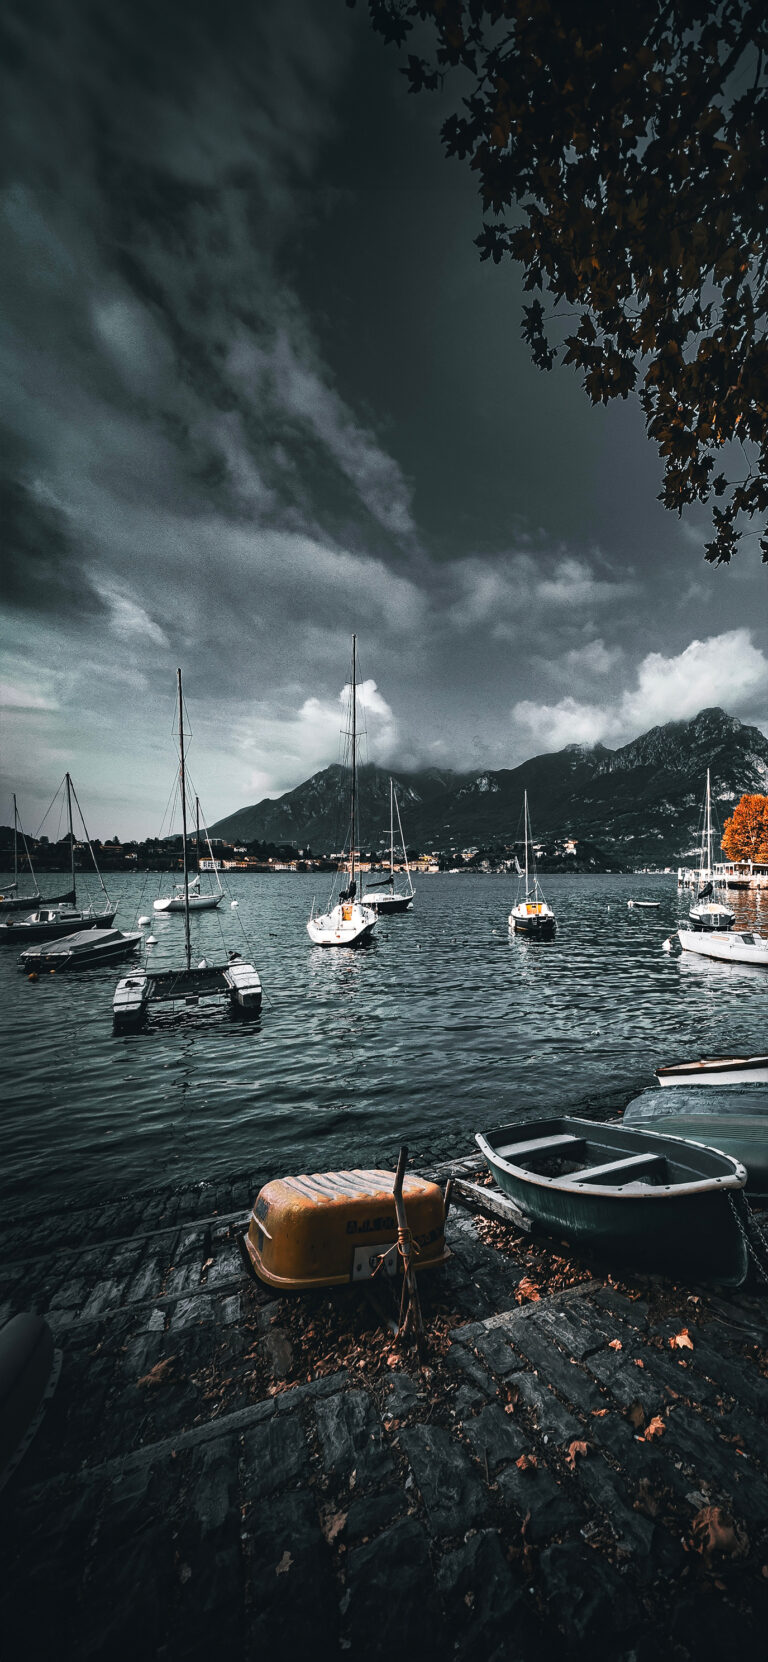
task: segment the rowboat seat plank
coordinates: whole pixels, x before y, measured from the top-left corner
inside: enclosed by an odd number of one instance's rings
[[[577,1145],[583,1145],[585,1139],[569,1134],[556,1134],[542,1137],[534,1140],[521,1141],[511,1144],[497,1147],[495,1151],[501,1158],[508,1159],[516,1155],[526,1157],[544,1151],[554,1151]]]
[[[647,1170],[658,1166],[663,1161],[663,1157],[656,1153],[644,1153],[637,1155],[629,1156],[597,1166],[590,1167],[568,1174],[568,1182],[588,1182],[623,1173],[637,1175],[640,1168]]]

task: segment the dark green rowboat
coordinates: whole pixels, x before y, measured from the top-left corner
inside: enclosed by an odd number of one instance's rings
[[[500,1188],[544,1231],[674,1275],[683,1272],[736,1287],[745,1280],[748,1266],[747,1249],[741,1219],[746,1170],[738,1160],[704,1145],[644,1130],[562,1116],[509,1126],[475,1137]]]
[[[660,1089],[651,1087],[630,1103],[625,1110],[623,1124],[634,1127],[647,1127],[667,1135],[714,1147],[741,1162],[747,1170],[747,1194],[768,1198],[768,1088],[764,1085],[731,1085],[702,1087],[681,1085]]]

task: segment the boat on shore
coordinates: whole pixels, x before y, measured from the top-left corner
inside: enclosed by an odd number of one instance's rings
[[[536,872],[531,832],[527,789],[524,793],[523,819],[524,823],[524,870],[518,866],[518,897],[510,912],[508,922],[513,931],[538,939],[551,938],[556,931],[556,919],[553,911],[544,898]]]
[[[24,918],[11,918],[0,921],[0,942],[7,944],[32,942],[38,940],[49,940],[78,931],[109,928],[113,924],[117,909],[111,902],[99,870],[77,796],[68,771],[63,782],[67,807],[71,886],[61,903],[44,903]],[[93,903],[78,907],[75,866],[75,842],[72,806],[73,797],[77,806],[86,842],[106,904],[97,909]]]
[[[74,969],[95,967],[102,963],[109,963],[138,950],[143,938],[141,931],[125,932],[113,927],[82,930],[58,939],[27,948],[20,956],[19,966],[28,973],[47,973]]]
[[[743,1164],[718,1150],[658,1133],[613,1123],[603,1124],[568,1116],[560,1116],[477,1134],[475,1139],[498,1185],[533,1223],[549,1234],[641,1264],[651,1264],[672,1273],[683,1269],[734,1287],[742,1284],[747,1275],[748,1259],[744,1233],[738,1222],[738,1204],[748,1176]]]
[[[383,879],[379,877],[365,890],[365,905],[373,908],[379,915],[404,913],[412,908],[414,891],[407,859],[399,806],[394,789],[394,782],[390,776],[390,858],[389,875]],[[394,841],[394,815],[396,811],[406,877],[407,888],[398,891],[395,886]]]
[[[306,926],[312,943],[323,947],[358,946],[369,940],[377,923],[377,914],[373,907],[357,899],[358,802],[357,797],[357,681],[356,636],[353,635],[350,707],[350,728],[347,735],[350,741],[350,795],[349,824],[347,844],[349,851],[348,861],[339,869],[348,871],[348,884],[340,892],[336,904],[330,905],[325,913],[316,914],[313,907]]]
[[[626,1106],[622,1123],[629,1126],[648,1127],[674,1137],[713,1147],[739,1161],[747,1171],[747,1193],[768,1197],[768,1088],[760,1085],[714,1085],[704,1092],[685,1083],[661,1090],[651,1086]]]

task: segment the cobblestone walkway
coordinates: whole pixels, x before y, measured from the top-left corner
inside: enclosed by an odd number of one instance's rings
[[[0,1632],[13,1638],[8,1657],[79,1659],[319,1656],[520,1659],[728,1658],[746,1645],[762,1653],[768,1608],[768,1313],[765,1299],[722,1297],[653,1280],[615,1285],[601,1275],[549,1298],[518,1303],[523,1267],[484,1238],[472,1216],[451,1211],[449,1265],[422,1282],[426,1315],[451,1312],[451,1342],[426,1378],[414,1366],[313,1368],[296,1344],[297,1299],[276,1299],[246,1271],[240,1245],[254,1183],[47,1221],[44,1238],[9,1229],[3,1239],[0,1316],[31,1308],[45,1315],[65,1358],[59,1389],[33,1447],[0,1501]],[[359,1288],[326,1299],[331,1313],[360,1304]]]

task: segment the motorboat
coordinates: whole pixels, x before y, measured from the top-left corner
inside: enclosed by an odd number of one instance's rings
[[[525,791],[523,812],[524,830],[524,869],[516,861],[518,873],[518,898],[509,915],[509,926],[514,931],[538,939],[551,937],[556,931],[556,919],[553,911],[544,898],[536,873],[531,831],[527,791]]]
[[[50,942],[27,948],[20,956],[19,965],[28,973],[42,973],[73,969],[94,967],[102,963],[109,963],[138,950],[143,938],[141,931],[125,932],[113,927],[81,930]]]
[[[717,932],[713,930],[691,930],[680,928],[677,933],[681,948],[686,951],[728,963],[750,964],[760,967],[768,967],[768,938],[749,931],[737,931]]]
[[[325,913],[316,914],[314,904],[306,927],[313,944],[325,947],[357,946],[369,941],[377,922],[377,913],[371,906],[357,899],[357,883],[356,872],[358,868],[357,843],[358,835],[357,772],[357,679],[356,636],[353,635],[351,683],[349,708],[350,728],[346,731],[350,741],[350,797],[348,842],[349,856],[340,869],[348,872],[348,883],[341,891],[335,904],[330,905]]]
[[[365,889],[365,905],[372,908],[380,915],[402,914],[412,908],[414,891],[408,864],[399,806],[396,795],[392,778],[390,776],[390,854],[389,875],[383,879],[378,878]],[[407,888],[398,890],[396,886],[394,856],[394,816],[396,811],[406,877]]]
[[[707,774],[700,862],[696,898],[689,911],[689,921],[693,930],[722,932],[731,929],[735,921],[735,913],[726,905],[711,898],[714,893],[714,871],[712,855],[712,828],[710,772],[708,768]]]
[[[748,1260],[745,1236],[738,1217],[748,1173],[741,1162],[710,1147],[637,1127],[559,1116],[476,1134],[476,1141],[500,1189],[514,1201],[528,1220],[549,1235],[671,1273],[685,1271],[729,1285],[741,1285],[747,1276]]]

